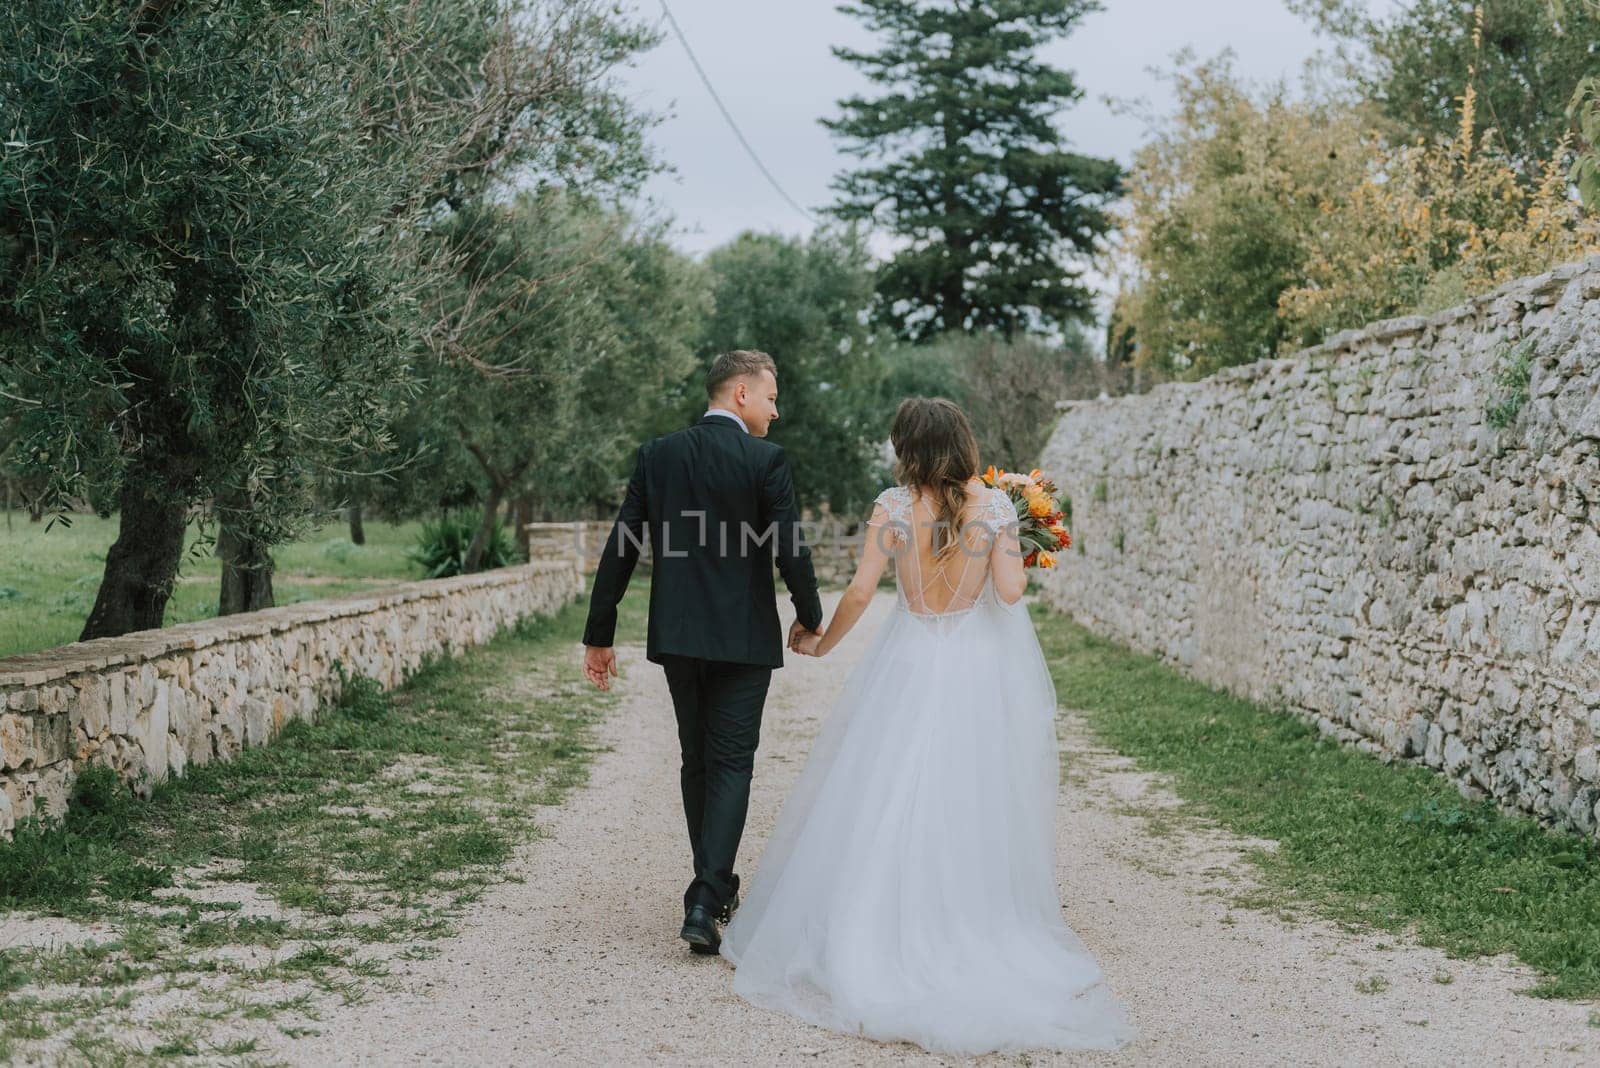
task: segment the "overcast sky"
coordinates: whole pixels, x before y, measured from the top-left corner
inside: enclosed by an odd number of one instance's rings
[[[830,46],[842,44],[866,50],[873,42],[855,20],[836,11],[834,0],[666,0],[690,44],[744,134],[790,196],[810,210],[831,201],[830,180],[849,163],[817,120],[838,115],[837,100],[866,87],[852,68],[831,56]],[[1087,16],[1070,38],[1052,47],[1047,58],[1074,72],[1086,96],[1058,120],[1075,150],[1127,161],[1146,135],[1141,120],[1109,108],[1105,98],[1141,98],[1163,112],[1171,101],[1167,86],[1150,68],[1170,69],[1173,54],[1187,46],[1204,58],[1231,47],[1240,73],[1249,79],[1297,78],[1306,59],[1327,45],[1305,21],[1287,12],[1281,0],[1235,0],[1223,5],[1189,0],[1106,0],[1105,9]],[[629,0],[642,16],[669,36],[625,76],[640,103],[670,115],[654,132],[652,139],[677,172],[651,181],[647,194],[676,221],[675,243],[685,251],[700,254],[747,229],[804,234],[813,225],[783,200],[745,154],[662,17],[661,0]]]

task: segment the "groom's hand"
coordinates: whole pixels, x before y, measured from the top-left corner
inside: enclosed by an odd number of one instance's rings
[[[800,640],[808,635],[821,636],[821,628],[814,632],[809,630],[797,619],[792,624],[789,632],[787,645],[790,650],[798,653]]]
[[[618,672],[615,654],[613,647],[585,646],[584,667],[585,676],[601,691],[609,691],[609,678],[617,676]]]

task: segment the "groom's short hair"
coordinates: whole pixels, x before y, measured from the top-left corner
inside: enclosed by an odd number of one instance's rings
[[[773,358],[767,353],[757,350],[732,350],[721,354],[715,358],[705,382],[708,398],[715,398],[723,386],[732,379],[745,375],[768,371],[776,377],[776,367]]]

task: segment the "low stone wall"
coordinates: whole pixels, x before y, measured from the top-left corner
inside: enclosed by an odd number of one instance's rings
[[[105,763],[143,790],[169,774],[181,774],[188,765],[232,758],[245,747],[267,743],[290,719],[313,717],[320,706],[340,696],[339,668],[393,688],[431,656],[459,654],[526,616],[553,613],[579,595],[584,583],[571,558],[545,560],[474,575],[402,584],[374,593],[303,603],[71,645],[0,660],[0,833],[9,833],[14,821],[36,810],[59,816],[79,769],[90,762]]]
[[[525,523],[528,536],[530,560],[576,558],[584,574],[591,574],[595,571],[614,522],[610,520],[575,520]],[[649,568],[649,554],[647,546],[638,566],[643,572]]]
[[[1381,755],[1419,761],[1455,777],[1466,796],[1484,796],[1593,834],[1600,815],[1600,426],[1600,257],[1522,280],[1439,315],[1384,321],[1292,356],[1229,369],[1197,383],[1163,385],[1144,395],[1068,404],[1040,461],[1071,501],[1075,548],[1047,575],[1044,596],[1088,627],[1172,662],[1200,680],[1310,718],[1326,732]]]

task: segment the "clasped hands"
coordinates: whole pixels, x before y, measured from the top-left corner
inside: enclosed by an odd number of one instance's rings
[[[818,656],[817,648],[822,638],[822,630],[811,631],[804,627],[800,620],[795,620],[790,629],[788,639],[788,648],[792,651],[802,655],[811,656]]]

